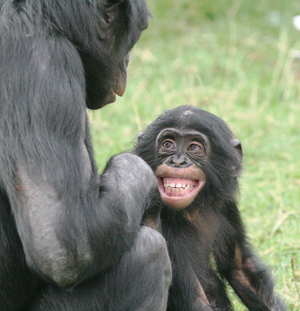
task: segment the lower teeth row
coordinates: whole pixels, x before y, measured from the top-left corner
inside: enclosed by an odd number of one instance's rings
[[[194,186],[190,185],[183,187],[178,188],[180,187],[172,187],[169,185],[165,184],[164,187],[167,188],[174,190],[177,190],[175,189],[180,190],[187,190],[191,188],[194,188],[192,187]]]

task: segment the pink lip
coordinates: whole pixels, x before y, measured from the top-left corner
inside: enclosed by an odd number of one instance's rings
[[[202,180],[196,180],[180,178],[162,177],[158,177],[158,188],[162,198],[165,204],[172,208],[177,209],[184,208],[191,204],[206,182]],[[184,185],[184,187],[173,187],[176,186]]]

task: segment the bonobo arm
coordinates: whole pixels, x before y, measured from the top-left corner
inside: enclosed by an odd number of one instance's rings
[[[274,290],[274,284],[272,276],[270,275],[267,267],[252,251],[249,246],[243,245],[239,246],[237,245],[235,250],[234,261],[233,259],[234,264],[229,271],[227,271],[225,275],[229,283],[246,306],[251,311],[283,311],[288,309]]]
[[[28,263],[33,267],[60,285],[68,285],[84,277],[103,271],[116,262],[125,250],[131,246],[140,227],[142,216],[148,205],[148,199],[156,187],[156,180],[151,170],[145,162],[133,154],[121,154],[111,159],[99,181],[93,173],[89,182],[82,182],[75,179],[78,171],[71,172],[63,177],[62,172],[56,172],[61,179],[61,189],[57,189],[55,185],[57,181],[48,182],[53,176],[52,172],[43,169],[39,176],[37,167],[28,168],[20,164],[17,188],[21,196],[16,217],[18,228],[26,255]],[[63,163],[57,163],[57,170],[63,171]],[[81,167],[89,167],[88,162]],[[84,171],[82,176],[78,175],[79,179],[84,177]],[[79,185],[71,184],[76,181]],[[32,169],[35,171],[33,179]]]
[[[157,187],[157,181],[151,169],[142,159],[135,155],[128,153],[124,153],[113,157],[108,163],[104,172],[100,179],[100,190],[98,216],[103,221],[103,228],[106,228],[107,233],[100,237],[103,245],[99,245],[99,241],[92,246],[101,253],[105,247],[105,259],[101,258],[102,266],[109,265],[112,260],[116,257],[116,252],[122,253],[124,249],[127,249],[132,243],[137,231],[139,230],[144,212],[152,205],[151,200]],[[105,265],[104,261],[107,261]]]
[[[234,204],[227,204],[223,211],[223,223],[220,227],[219,234],[216,239],[215,248],[215,256],[218,269],[221,275],[226,278],[241,300],[250,311],[283,311],[288,309],[274,290],[274,282],[266,265],[257,257],[248,243],[247,239],[237,206]]]

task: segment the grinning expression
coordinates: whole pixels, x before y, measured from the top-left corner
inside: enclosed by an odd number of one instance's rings
[[[204,186],[206,181],[206,177],[201,168],[207,159],[209,151],[209,141],[205,135],[196,131],[184,130],[180,130],[171,128],[167,128],[160,132],[157,138],[156,143],[157,160],[160,164],[155,171],[158,181],[158,188],[164,203],[171,209],[180,210],[189,206],[194,200]]]

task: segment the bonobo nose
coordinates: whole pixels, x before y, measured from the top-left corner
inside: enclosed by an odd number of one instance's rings
[[[188,167],[190,164],[188,160],[187,162],[187,159],[183,156],[174,156],[170,158],[167,164],[172,167],[183,167],[181,168]]]

